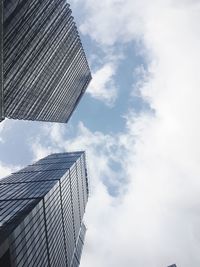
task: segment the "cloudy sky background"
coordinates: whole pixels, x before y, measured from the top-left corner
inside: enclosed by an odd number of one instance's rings
[[[200,139],[200,72],[200,2],[196,0],[106,0],[102,1],[92,0],[69,0],[93,74],[93,79],[84,97],[67,125],[6,120],[0,124],[0,173],[1,177],[52,152],[86,149],[90,183],[90,197],[85,218],[88,229],[81,263],[81,267],[164,267],[174,263],[179,267],[200,267],[200,261]]]

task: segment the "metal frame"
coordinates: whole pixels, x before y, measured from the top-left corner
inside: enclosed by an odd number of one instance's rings
[[[0,123],[4,118],[4,96],[3,87],[4,89],[3,82],[3,0],[0,0]]]
[[[83,222],[83,217],[87,200],[87,178],[86,171],[85,152],[77,152],[52,154],[5,178],[0,181],[0,248],[0,266],[19,266],[22,262],[25,267],[28,261],[31,266],[36,266],[40,260],[44,266],[56,266],[79,267],[81,255],[86,229]],[[9,260],[7,252],[10,254],[11,265],[4,264],[5,260]],[[33,256],[37,250],[37,258]],[[12,193],[8,194],[11,188]],[[64,172],[60,172],[63,168]]]
[[[13,5],[4,5],[4,84],[4,109],[5,117],[15,119],[58,122],[66,123],[77,105],[91,79],[91,74],[80,38],[69,5],[65,0],[57,0],[53,1],[49,0],[38,1],[26,0],[20,0],[19,2],[12,0]]]

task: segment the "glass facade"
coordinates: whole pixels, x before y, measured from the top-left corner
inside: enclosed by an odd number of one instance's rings
[[[4,116],[3,99],[3,40],[2,42],[3,38],[3,1],[0,1],[0,123],[1,121]]]
[[[44,121],[67,122],[69,118],[87,87],[91,79],[91,74],[75,23],[74,22],[69,5],[65,0],[18,0],[2,0],[3,6],[3,65],[1,64],[3,76],[3,86],[2,105],[5,117],[16,119],[37,120]]]
[[[86,228],[84,224],[82,224],[82,226],[80,230],[79,236],[77,240],[76,248],[74,252],[74,255],[72,259],[72,267],[74,267],[79,266],[80,262],[81,254],[82,254],[82,250],[84,242],[86,230]]]
[[[86,167],[85,152],[73,152],[71,153],[63,153],[53,154],[44,158],[33,164],[5,178],[0,181],[0,266],[8,267],[33,266],[50,267],[79,266],[80,260],[86,229],[83,223],[83,217],[88,197],[88,181]]]

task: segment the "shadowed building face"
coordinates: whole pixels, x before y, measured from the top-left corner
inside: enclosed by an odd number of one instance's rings
[[[3,38],[3,1],[0,1],[0,41],[1,39],[0,44],[0,123],[1,121],[4,117],[4,112],[3,105],[4,107],[3,100],[3,40],[2,42]]]
[[[86,89],[91,79],[91,73],[86,58],[68,3],[64,0],[46,0],[42,1],[38,0],[3,0],[1,3],[1,36],[1,54],[0,101],[0,115],[1,119],[5,117],[16,119],[62,122],[67,122]]]
[[[75,152],[71,153],[65,153],[53,154],[5,178],[0,181],[0,266],[5,267],[35,266],[48,267],[67,267],[71,266],[75,267],[79,266],[80,260],[86,229],[83,223],[83,217],[88,197],[88,182],[84,152]]]

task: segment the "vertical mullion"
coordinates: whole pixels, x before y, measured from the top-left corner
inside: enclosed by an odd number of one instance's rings
[[[0,0],[0,40],[1,38],[0,43],[0,120],[1,122],[4,118],[4,96],[3,75],[3,0]]]
[[[42,201],[43,201],[43,206],[44,220],[45,230],[46,244],[47,248],[47,252],[48,266],[50,267],[50,261],[49,246],[48,238],[47,227],[46,215],[45,206],[45,202],[44,197]]]
[[[66,240],[65,231],[64,224],[64,220],[63,207],[62,192],[61,184],[61,180],[59,180],[59,188],[60,194],[61,208],[62,224],[63,232],[64,240],[65,254],[66,262],[66,266],[68,266],[69,262],[67,261],[69,261],[67,257],[67,253]]]

